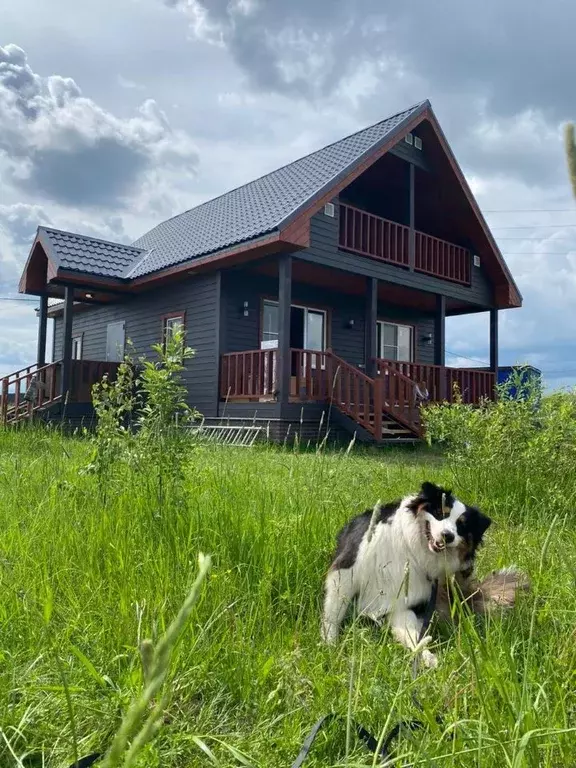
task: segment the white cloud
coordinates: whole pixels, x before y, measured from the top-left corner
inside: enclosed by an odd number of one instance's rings
[[[153,100],[146,100],[132,117],[120,118],[83,96],[79,87],[71,78],[54,75],[43,77],[32,71],[24,51],[15,44],[0,48],[0,157],[3,161],[5,175],[14,186],[30,194],[66,205],[112,207],[126,204],[140,193],[140,185],[152,178],[157,186],[159,173],[170,173],[177,170],[179,176],[184,177],[194,172],[197,162],[196,149],[190,137],[182,131],[172,129],[166,116]]]

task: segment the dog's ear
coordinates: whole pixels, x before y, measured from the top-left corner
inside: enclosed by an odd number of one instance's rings
[[[425,480],[422,484],[419,496],[420,504],[427,504],[433,509],[440,510],[442,509],[443,499],[446,501],[450,501],[452,497],[452,492],[439,486]]]
[[[492,523],[491,519],[474,506],[469,509],[468,522],[468,527],[473,539],[475,545],[477,546],[481,543],[485,533]]]

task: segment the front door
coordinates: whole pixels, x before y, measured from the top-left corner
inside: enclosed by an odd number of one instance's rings
[[[113,362],[123,362],[125,351],[125,321],[111,322],[107,326],[106,349],[106,360]]]
[[[297,305],[292,305],[290,320],[290,347],[296,349],[304,349],[323,352],[326,346],[326,311]],[[279,330],[278,303],[274,301],[264,300],[260,345],[261,349],[277,348],[278,344]]]
[[[324,352],[326,347],[327,324],[325,311],[298,305],[292,305],[290,316],[290,348],[298,350],[306,350]],[[274,349],[278,348],[279,330],[279,312],[278,303],[274,301],[264,300],[260,344],[260,349]],[[325,359],[323,355],[304,355],[292,354],[290,363],[292,380],[291,393],[295,394],[297,378],[305,379],[308,359],[310,363],[310,369],[325,368]],[[275,367],[273,373],[274,387],[276,389],[276,357],[270,364],[268,356],[263,360],[266,368],[271,364]]]

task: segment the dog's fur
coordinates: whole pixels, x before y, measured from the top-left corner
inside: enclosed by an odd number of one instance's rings
[[[492,520],[475,507],[466,505],[449,491],[426,481],[418,493],[385,505],[379,504],[350,521],[338,534],[335,556],[325,580],[325,599],[321,634],[325,642],[334,643],[337,639],[341,623],[351,602],[356,601],[359,614],[366,616],[379,623],[386,617],[396,639],[411,650],[416,650],[422,625],[424,609],[429,601],[434,580],[439,582],[437,605],[440,614],[449,617],[451,600],[455,586],[473,610],[479,613],[485,613],[491,604],[512,605],[517,589],[524,586],[524,578],[513,569],[495,573],[479,585],[474,576],[475,555]],[[426,666],[437,666],[437,658],[425,647],[421,656]],[[422,646],[427,645],[431,637],[422,639]]]

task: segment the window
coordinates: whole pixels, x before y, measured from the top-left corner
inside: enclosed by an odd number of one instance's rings
[[[82,360],[82,344],[83,338],[81,333],[80,335],[73,337],[72,342],[72,359],[77,360]]]
[[[166,342],[173,337],[174,333],[178,330],[184,330],[185,324],[185,312],[173,312],[162,317],[163,327],[163,344],[166,345]]]
[[[279,335],[278,306],[277,302],[265,301],[263,305],[262,325],[261,334],[261,348],[266,349],[273,348],[277,348]]]
[[[383,359],[408,362],[413,362],[413,326],[396,324],[382,321],[378,321],[377,326],[377,342],[378,356]]]

